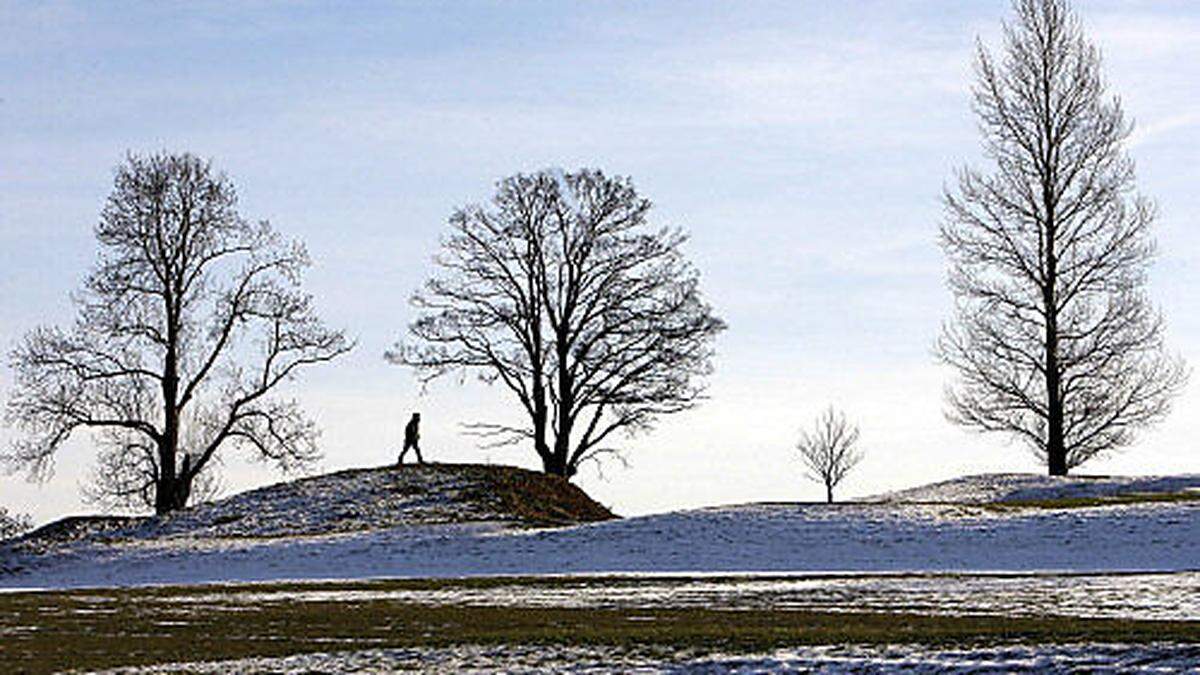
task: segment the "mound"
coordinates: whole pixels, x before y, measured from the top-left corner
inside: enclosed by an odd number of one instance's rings
[[[1067,500],[1109,499],[1134,496],[1200,494],[1200,475],[1194,474],[1171,476],[1077,476],[1057,477],[1035,474],[979,474],[880,495],[860,500],[866,502],[905,503],[954,503],[975,504],[1060,501]]]
[[[426,464],[348,470],[267,486],[161,517],[130,518],[72,517],[40,528],[15,542],[20,549],[33,550],[87,538],[112,540],[175,537],[277,537],[331,534],[402,526],[478,522],[503,522],[520,527],[573,524],[615,518],[613,514],[565,479],[509,466],[460,464]]]

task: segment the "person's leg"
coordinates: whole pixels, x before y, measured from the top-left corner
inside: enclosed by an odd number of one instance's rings
[[[423,457],[418,443],[414,443],[413,446],[419,464],[424,464]]]

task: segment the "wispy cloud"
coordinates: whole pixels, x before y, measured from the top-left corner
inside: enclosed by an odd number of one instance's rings
[[[246,216],[271,218],[284,233],[306,239],[317,263],[309,286],[332,323],[350,328],[362,345],[343,367],[307,380],[301,395],[322,418],[330,468],[379,462],[382,440],[370,431],[397,408],[424,406],[444,458],[478,458],[474,445],[454,432],[463,415],[502,407],[500,392],[444,385],[422,400],[408,372],[384,366],[379,356],[410,319],[404,299],[421,281],[449,211],[464,202],[487,200],[495,178],[552,165],[587,165],[627,174],[656,202],[654,219],[691,230],[688,251],[702,271],[705,292],[732,327],[721,338],[712,398],[702,409],[638,442],[633,471],[592,487],[624,513],[678,505],[688,496],[662,489],[693,451],[714,467],[741,450],[767,453],[761,469],[730,480],[722,470],[696,478],[706,501],[803,496],[785,469],[798,420],[833,398],[859,412],[878,457],[913,457],[910,483],[930,464],[949,472],[993,467],[1010,452],[941,423],[941,373],[928,358],[929,341],[944,314],[943,264],[935,242],[939,190],[955,165],[981,160],[968,99],[975,36],[993,45],[1007,3],[881,0],[848,3],[747,1],[727,3],[186,4],[0,3],[0,302],[0,351],[34,323],[68,317],[66,296],[95,255],[89,232],[124,150],[187,149],[213,157],[240,185]],[[1191,262],[1200,240],[1189,219],[1200,210],[1194,159],[1200,121],[1194,93],[1200,74],[1200,5],[1191,2],[1092,0],[1076,4],[1105,54],[1109,80],[1139,125],[1134,141],[1142,189],[1163,206],[1162,261],[1156,272],[1178,350],[1200,359],[1200,318],[1188,311],[1199,272]],[[44,517],[69,509],[68,499],[43,499],[29,487],[4,483],[5,498]],[[887,461],[863,469],[863,489],[901,487]],[[1196,469],[1194,455],[1163,451],[1160,470]],[[1185,448],[1187,435],[1166,430],[1154,443]],[[91,461],[83,441],[71,462]],[[74,496],[73,478],[51,489]],[[1005,468],[1032,468],[1019,453]]]
[[[1138,124],[1128,143],[1131,148],[1153,142],[1168,142],[1179,136],[1178,132],[1186,130],[1192,130],[1200,124],[1200,109],[1181,112],[1164,118],[1154,119]],[[1192,133],[1189,140],[1194,140],[1196,134]]]

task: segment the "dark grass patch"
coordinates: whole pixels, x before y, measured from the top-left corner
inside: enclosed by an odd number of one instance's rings
[[[538,525],[555,525],[608,520],[616,517],[610,510],[593,500],[581,489],[564,478],[518,468],[498,465],[458,465],[459,470],[480,476],[481,480],[476,492],[472,496],[479,499],[492,499],[500,512],[514,514],[521,522]]]
[[[984,504],[986,508],[1000,511],[1018,509],[1055,509],[1086,508],[1151,503],[1167,503],[1200,502],[1200,492],[1191,491],[1187,492],[1163,493],[1130,493],[1102,496],[1031,500],[1014,500]]]
[[[626,648],[667,648],[698,653],[759,651],[797,645],[909,643],[964,646],[1003,643],[1145,642],[1200,642],[1200,621],[1143,621],[1049,617],[1019,618],[835,612],[691,609],[598,609],[426,606],[386,599],[305,601],[289,598],[249,604],[235,596],[238,591],[269,593],[296,590],[336,591],[369,588],[446,588],[457,584],[514,583],[508,578],[484,580],[421,580],[319,584],[262,584],[0,594],[0,663],[13,672],[51,672],[67,668],[94,669],[184,661],[230,659],[377,648],[446,647],[463,644],[527,644],[602,645]],[[217,595],[217,600],[196,602],[201,595]]]
[[[644,583],[685,585],[701,579],[708,583],[723,584],[747,581],[770,583],[810,579],[829,580],[857,580],[865,578],[908,579],[1021,579],[1086,577],[1171,576],[1178,572],[1128,571],[1003,572],[951,571],[898,571],[900,572],[768,573],[739,574],[735,572],[707,574],[700,577],[687,573],[667,573],[648,576],[621,574],[503,575],[423,578],[376,578],[329,581],[309,581],[220,582],[197,585],[161,585],[137,587],[122,590],[152,592],[157,599],[213,593],[281,594],[314,591],[420,591],[481,590],[501,588],[563,588],[596,586],[621,587],[630,586],[635,587]],[[80,590],[48,592],[57,595],[88,594],[92,591]],[[120,592],[103,588],[102,593]]]
[[[609,520],[617,517],[608,509],[592,499],[583,490],[561,477],[506,465],[429,462],[431,463],[344,470],[330,475],[353,480],[356,476],[371,473],[396,471],[436,476],[442,474],[463,478],[467,484],[459,499],[467,503],[475,502],[487,505],[507,519],[526,525],[558,525]],[[425,492],[418,487],[409,485],[396,488],[396,493],[405,496],[418,496]],[[296,482],[301,483],[326,477],[316,477]]]

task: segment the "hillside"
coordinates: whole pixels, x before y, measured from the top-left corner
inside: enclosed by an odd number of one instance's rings
[[[480,522],[498,522],[519,527],[572,524],[610,519],[616,516],[564,479],[510,466],[436,463],[347,470],[271,485],[160,517],[70,517],[37,529],[15,543],[20,550],[36,550],[85,539],[138,540],[185,537],[198,538],[289,537],[323,535],[408,526]]]
[[[1193,497],[1200,500],[1200,473],[1168,476],[1077,476],[1055,477],[1039,474],[978,474],[934,483],[866,498],[861,502],[904,503],[1004,504],[1103,501],[1144,501],[1171,496],[1180,498]]]
[[[44,588],[205,582],[506,575],[650,573],[727,574],[930,573],[1065,573],[1196,572],[1200,553],[1200,476],[1141,478],[1047,478],[1015,475],[972,476],[894,494],[881,501],[846,503],[766,503],[720,506],[617,519],[564,481],[504,467],[432,466],[349,471],[264,488],[165,518],[115,524],[105,532],[57,540],[46,529],[12,545],[0,544],[0,588]]]

